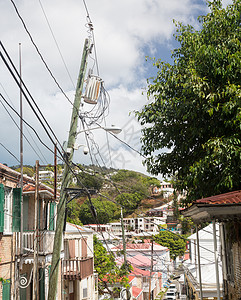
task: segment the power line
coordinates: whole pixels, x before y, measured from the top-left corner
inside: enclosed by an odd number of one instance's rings
[[[38,47],[34,41],[32,36],[25,23],[17,8],[17,7],[13,0],[10,0],[13,5],[16,12],[23,25],[24,28],[29,37],[37,52],[39,56],[46,68],[52,78],[62,93],[71,105],[73,106],[73,104],[72,102],[66,94],[60,85],[57,80],[48,66],[47,62],[46,62],[41,53]]]
[[[21,133],[21,130],[19,126],[13,118],[8,110],[5,106],[1,99],[0,100],[0,101],[2,105],[8,114],[9,116],[12,120],[19,130]],[[39,155],[33,147],[32,145],[24,133],[23,134],[23,135],[26,140],[37,156],[38,157]],[[0,92],[0,96],[6,103],[6,100]],[[17,159],[19,163],[21,162]],[[40,160],[42,161],[41,157]],[[41,153],[42,155],[42,152]]]
[[[46,13],[45,11],[42,3],[41,0],[39,0],[39,3],[41,7],[43,13],[47,23],[50,31],[55,43],[59,53],[62,61],[63,63],[70,80],[72,83],[73,87],[75,87],[75,85],[74,84],[71,76],[66,63],[62,54],[59,46],[53,31],[52,29]]]
[[[20,163],[19,159],[5,146],[1,143],[0,144],[11,156],[12,156]]]
[[[54,146],[56,144],[55,140],[59,144],[63,152],[63,148],[56,135],[50,126],[39,107],[22,79],[19,74],[9,55],[8,54],[1,41],[0,40],[0,45],[2,48],[5,54],[13,69],[13,71],[11,68],[9,64],[2,53],[3,52],[0,52],[0,56],[10,73],[22,92],[30,107],[39,121],[47,135],[51,141]],[[38,113],[36,111],[30,101],[27,95],[27,93],[37,109]],[[55,139],[53,139],[48,130],[44,124],[45,121],[45,125],[46,124],[54,138]],[[61,156],[62,156],[61,152],[57,146],[57,149]],[[14,71],[16,73],[16,77],[14,73]],[[41,115],[42,119],[40,117]],[[43,118],[44,122],[42,120]]]

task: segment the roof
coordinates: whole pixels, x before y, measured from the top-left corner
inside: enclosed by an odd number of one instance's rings
[[[12,175],[10,181],[19,181],[21,176],[21,173],[18,172],[5,165],[1,163],[0,164],[0,172],[2,173],[1,175],[7,176],[11,174]],[[34,179],[26,175],[24,175],[23,178],[24,183],[29,182],[34,182]]]
[[[151,243],[146,240],[145,239],[145,243],[127,243],[126,246],[126,250],[150,250],[151,252]],[[156,243],[154,243],[154,249],[155,251],[162,250],[160,251],[165,251],[169,248],[160,245]],[[119,244],[119,245],[112,248],[113,251],[118,250],[122,250],[123,248],[123,244]]]
[[[52,197],[54,196],[54,189],[51,188],[43,184],[40,184],[39,187],[39,193],[46,193]],[[33,184],[29,183],[25,185],[24,184],[23,190],[23,194],[34,193],[35,191],[36,186]],[[59,193],[57,193],[57,196],[59,196]]]
[[[128,278],[129,283],[131,283],[135,278],[135,276],[133,275],[129,275]]]
[[[135,267],[133,267],[133,269],[131,273],[131,275],[138,276],[150,276],[150,271],[146,270],[143,270],[139,268]]]
[[[241,219],[241,190],[231,192],[227,193],[213,196],[201,199],[194,201],[190,207],[182,211],[182,214],[186,217],[191,217],[195,223],[199,223],[205,221],[213,221],[211,220],[226,221],[236,219]]]
[[[205,204],[217,204],[221,205],[226,204],[241,204],[241,190],[237,190],[239,191],[235,191],[223,194],[217,195],[214,196],[201,199],[195,201],[194,203]]]
[[[134,298],[137,298],[143,291],[143,290],[135,286],[133,286],[132,289],[132,294]]]
[[[70,223],[67,222],[66,224],[66,228],[65,233],[92,233],[93,231],[93,230],[86,228],[82,226]]]
[[[205,227],[199,230],[198,229],[199,240],[212,240],[213,242],[213,224],[210,224]],[[196,233],[194,233],[187,238],[189,240],[197,240],[197,236]],[[217,235],[219,235],[219,227],[216,223],[216,227]]]

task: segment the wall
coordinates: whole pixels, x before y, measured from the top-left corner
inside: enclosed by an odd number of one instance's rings
[[[11,259],[11,250],[12,240],[14,241],[13,236],[14,238],[15,234],[11,235],[3,235],[1,232],[0,234],[0,278],[1,276],[4,280],[9,279],[10,279],[11,275],[10,277],[11,263],[10,265]],[[2,284],[0,284],[0,300],[2,300]],[[14,278],[14,261],[12,264],[12,278]],[[13,284],[12,286],[12,293],[13,291]]]

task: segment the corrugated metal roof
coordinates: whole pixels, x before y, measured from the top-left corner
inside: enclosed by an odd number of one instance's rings
[[[133,286],[132,289],[132,293],[134,298],[137,298],[143,291],[143,290],[135,286]]]

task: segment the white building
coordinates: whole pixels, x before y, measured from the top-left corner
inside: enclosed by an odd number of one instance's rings
[[[124,218],[123,220],[124,226],[126,231],[134,231],[135,233],[146,232],[152,233],[154,234],[159,232],[159,225],[161,225],[165,224],[164,219],[161,217],[140,217],[136,218]]]
[[[201,268],[201,278],[203,295],[203,299],[205,299],[213,297],[217,297],[216,270],[215,269],[214,247],[213,230],[213,225],[211,224],[206,227],[198,231],[199,239],[200,262]],[[186,293],[191,297],[195,295],[200,295],[198,260],[197,237],[196,232],[189,237],[190,257],[187,261],[184,262],[185,279],[181,278],[180,282],[184,285],[184,279],[186,284]],[[222,290],[222,268],[220,258],[221,251],[220,247],[219,234],[219,228],[220,227],[216,226],[216,230],[218,255],[218,260],[219,280]]]
[[[55,172],[46,170],[42,170],[40,171],[39,172],[39,179],[40,183],[42,181],[47,181],[53,178],[54,177],[54,173]]]
[[[63,296],[63,300],[71,299],[74,300],[86,299],[87,300],[93,300],[97,299],[98,291],[94,286],[98,286],[97,277],[94,273],[94,261],[93,238],[93,231],[87,228],[76,225],[67,222],[64,238],[64,251],[65,257],[62,261],[62,276],[64,280],[63,289],[64,291]]]

